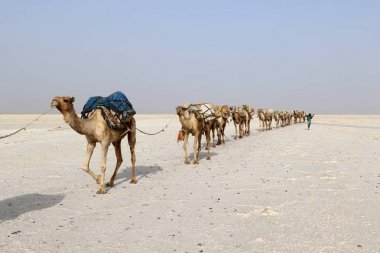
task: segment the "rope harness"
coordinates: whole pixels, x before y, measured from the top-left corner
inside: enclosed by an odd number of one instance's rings
[[[136,127],[136,131],[137,130],[141,133],[147,135],[152,135],[150,136],[155,135],[156,135],[162,132],[164,132],[169,125],[174,119],[172,119],[163,127],[165,128],[163,128],[159,131],[155,133],[148,133],[139,129]]]

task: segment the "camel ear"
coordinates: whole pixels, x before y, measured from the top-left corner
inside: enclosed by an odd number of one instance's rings
[[[75,97],[71,97],[70,100],[72,104],[75,100]]]

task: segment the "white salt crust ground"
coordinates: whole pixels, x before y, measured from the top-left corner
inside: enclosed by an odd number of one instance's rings
[[[96,195],[97,186],[92,178],[80,169],[86,146],[85,138],[72,130],[63,120],[62,115],[45,115],[26,130],[6,139],[0,139],[0,252],[380,252],[380,116],[316,116],[309,132],[304,123],[263,132],[258,131],[258,122],[256,116],[252,124],[252,135],[243,139],[233,140],[234,128],[231,122],[227,127],[227,135],[231,140],[211,150],[212,160],[208,161],[202,149],[200,165],[185,165],[182,144],[175,141],[180,125],[176,115],[136,115],[138,128],[150,132],[156,132],[171,119],[175,119],[165,132],[156,136],[148,136],[138,133],[136,150],[138,183],[134,185],[129,184],[131,167],[128,143],[125,139],[122,144],[124,160],[116,181],[116,186],[103,195]],[[0,136],[11,133],[34,119],[38,115],[0,115]],[[100,172],[100,148],[98,144],[92,159],[91,167],[96,173]],[[112,146],[108,154],[107,181],[111,175],[116,162]],[[192,154],[192,139],[189,148]]]

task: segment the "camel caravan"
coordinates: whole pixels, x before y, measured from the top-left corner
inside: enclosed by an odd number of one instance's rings
[[[235,139],[250,135],[250,123],[254,116],[255,112],[254,108],[250,105],[232,106],[224,105],[220,106],[208,103],[191,104],[187,103],[176,107],[176,112],[182,127],[178,134],[177,141],[184,141],[183,146],[185,157],[185,163],[188,164],[192,163],[199,164],[199,156],[201,149],[201,142],[203,134],[206,139],[207,160],[210,160],[210,146],[214,147],[225,143],[225,131],[226,125],[230,120],[235,126]],[[257,110],[257,116],[259,120],[259,131],[271,130],[273,121],[275,122],[276,128],[288,126],[292,124],[292,120],[294,117],[294,123],[301,122],[305,122],[306,114],[304,111],[296,111],[292,112],[284,110],[275,110],[261,108]],[[190,134],[194,136],[194,141],[193,148],[194,154],[192,162],[187,151],[188,141]],[[214,140],[215,130],[218,138],[216,145]],[[211,132],[212,134],[212,144],[211,141]]]
[[[106,187],[113,187],[116,175],[123,161],[121,149],[121,140],[127,136],[131,154],[132,174],[130,183],[137,183],[135,172],[136,158],[135,154],[136,134],[136,123],[134,117],[136,113],[126,96],[121,92],[116,92],[107,97],[96,96],[90,97],[84,106],[80,117],[76,114],[73,104],[76,98],[67,96],[57,96],[52,99],[51,106],[59,110],[62,114],[65,122],[76,132],[87,137],[87,147],[84,160],[81,168],[91,176],[99,186],[97,194],[106,194]],[[254,117],[255,111],[253,107],[245,104],[240,106],[218,105],[207,103],[191,104],[187,103],[176,107],[176,111],[181,127],[177,137],[177,142],[184,141],[183,146],[186,164],[198,164],[202,145],[202,136],[204,135],[206,139],[207,160],[210,160],[210,146],[214,147],[225,143],[225,129],[228,122],[233,122],[235,129],[235,139],[251,135],[251,121]],[[294,112],[261,108],[256,110],[259,121],[259,130],[264,131],[271,130],[273,120],[277,128],[291,125],[293,119],[293,123],[305,122],[306,115],[304,111],[293,110]],[[116,165],[109,182],[105,183],[106,160],[108,149],[111,144],[115,147]],[[100,167],[100,176],[93,172],[89,166],[96,143],[100,143],[102,151]],[[194,136],[193,153],[193,158],[191,161],[187,148],[190,135]],[[215,145],[215,132],[218,137]]]

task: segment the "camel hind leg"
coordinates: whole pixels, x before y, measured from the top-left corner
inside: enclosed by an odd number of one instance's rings
[[[238,135],[237,125],[234,121],[235,131],[235,138],[233,139],[237,139]]]
[[[206,130],[206,144],[207,156],[207,160],[210,160],[211,159],[210,154],[210,130]],[[200,140],[199,143],[200,145]]]
[[[130,148],[131,160],[132,166],[132,170],[130,183],[132,184],[136,184],[137,182],[136,176],[135,173],[135,168],[136,158],[135,153],[136,135],[136,131],[134,130],[135,131],[130,131],[128,134],[128,141]]]
[[[117,160],[115,169],[113,174],[110,180],[106,185],[108,187],[114,187],[114,181],[116,177],[116,175],[123,161],[122,157],[121,148],[121,140],[117,141],[112,143],[115,149],[115,152]]]

